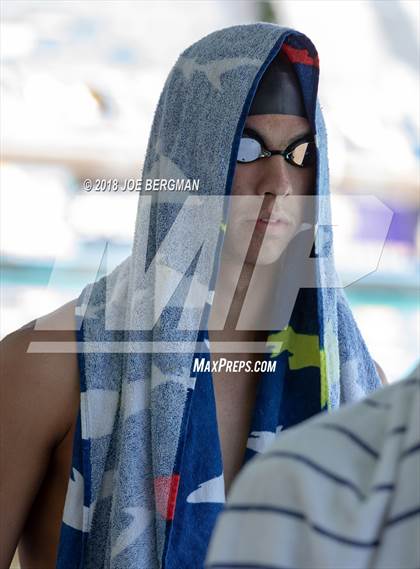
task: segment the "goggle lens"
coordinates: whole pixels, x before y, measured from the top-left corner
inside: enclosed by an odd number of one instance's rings
[[[308,167],[315,164],[316,154],[316,147],[314,141],[302,141],[288,149],[282,153],[287,162],[297,167]],[[239,146],[237,161],[243,163],[248,163],[253,162],[260,158],[270,155],[270,152],[266,152],[260,142],[254,138],[247,136],[241,138]]]
[[[240,141],[237,161],[246,163],[254,161],[258,159],[262,153],[262,148],[260,143],[255,139],[247,137],[243,137]]]
[[[303,142],[296,146],[288,155],[289,160],[295,165],[301,167],[305,167],[312,166],[315,162],[316,152],[315,143],[310,141],[306,142]]]

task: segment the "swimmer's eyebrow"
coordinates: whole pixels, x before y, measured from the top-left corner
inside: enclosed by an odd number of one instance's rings
[[[242,134],[248,134],[252,135],[262,143],[266,147],[267,145],[262,134],[253,128],[245,126]],[[304,139],[313,138],[313,135],[311,131],[308,131],[296,136],[292,139],[286,144],[286,148],[292,144],[299,141]]]

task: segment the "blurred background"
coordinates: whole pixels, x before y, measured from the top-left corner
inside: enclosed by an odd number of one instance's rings
[[[131,253],[138,193],[85,192],[82,183],[85,178],[139,178],[155,107],[167,75],[182,50],[206,34],[226,26],[265,20],[296,28],[308,35],[319,50],[321,69],[320,98],[328,128],[333,205],[334,223],[342,228],[336,240],[336,262],[356,318],[374,359],[379,362],[391,382],[411,371],[419,355],[419,269],[416,253],[419,243],[418,202],[420,144],[419,135],[419,3],[415,0],[316,1],[292,0],[261,2],[235,0],[189,1],[1,1],[1,168],[1,336],[77,297],[86,283],[93,281],[108,243],[108,271]]]

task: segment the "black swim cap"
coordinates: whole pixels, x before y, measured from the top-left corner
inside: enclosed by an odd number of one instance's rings
[[[270,64],[263,75],[259,84],[250,109],[248,115],[275,114],[295,115],[307,118],[300,85],[292,65],[286,55],[279,53]]]

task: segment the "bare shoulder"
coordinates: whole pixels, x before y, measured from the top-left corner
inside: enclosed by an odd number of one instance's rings
[[[37,420],[49,430],[50,442],[53,446],[61,441],[71,427],[77,412],[79,397],[79,379],[77,358],[74,313],[76,300],[73,300],[51,313],[32,321],[5,337],[0,343],[2,399],[7,407],[6,414],[12,413],[24,422],[26,416],[31,421]],[[67,352],[63,353],[50,351],[61,342],[65,343]]]
[[[0,448],[0,476],[2,483],[0,490],[0,511],[7,512],[8,523],[2,532],[0,547],[0,567],[8,567],[10,563],[19,540],[23,566],[52,567],[55,554],[70,465],[73,435],[79,407],[79,375],[76,349],[76,341],[74,315],[75,300],[53,312],[29,323],[5,337],[0,344],[1,379],[0,384],[0,410],[2,441]],[[51,353],[51,346],[58,342],[65,342],[70,351],[63,353]]]

